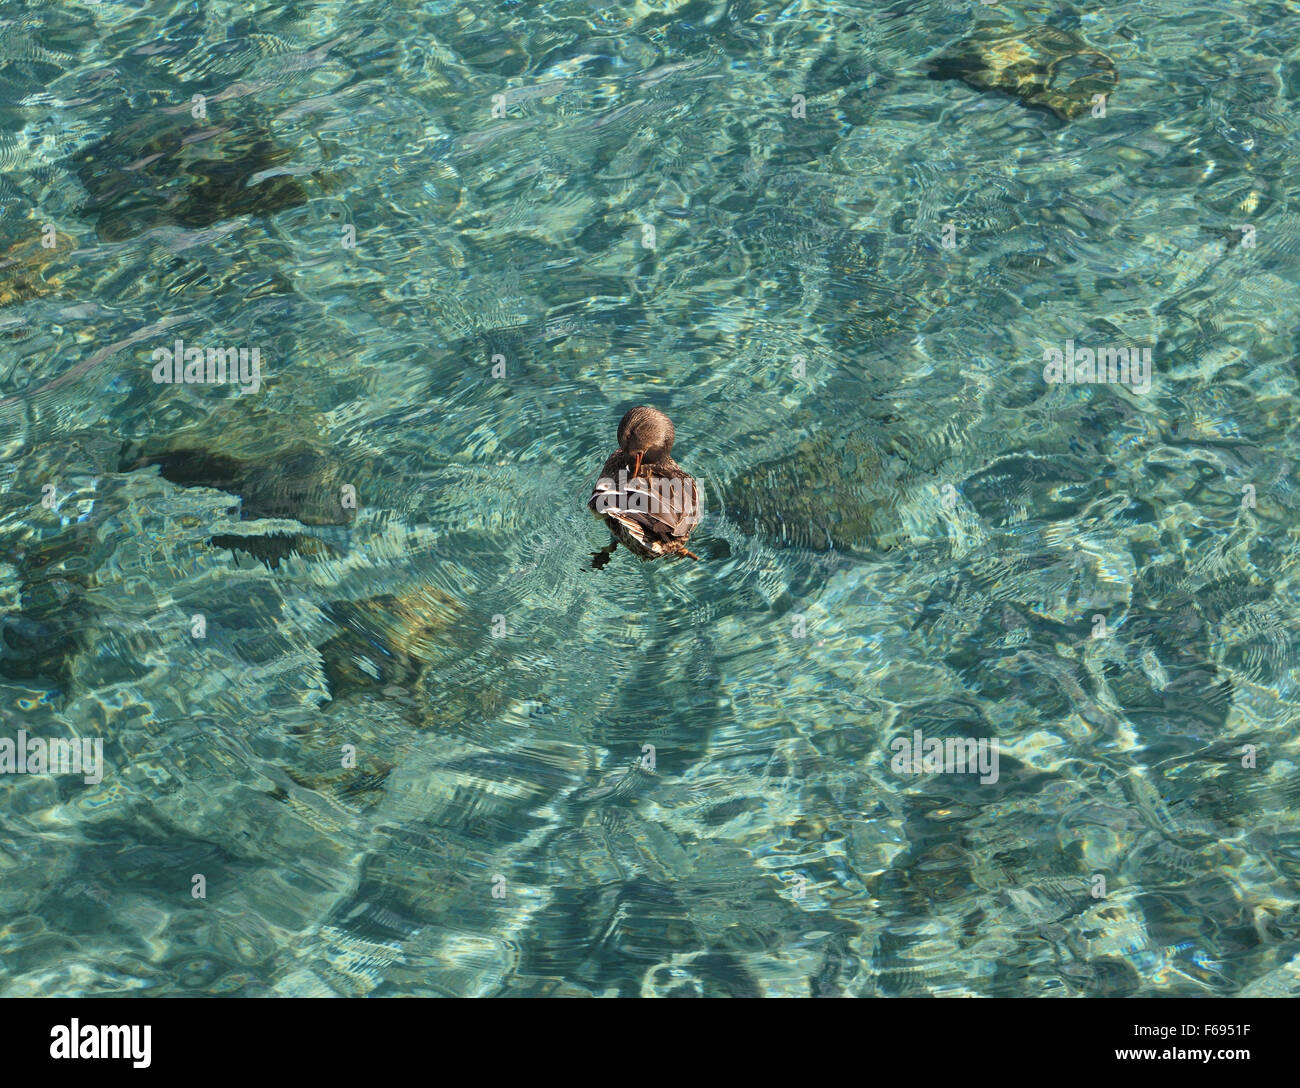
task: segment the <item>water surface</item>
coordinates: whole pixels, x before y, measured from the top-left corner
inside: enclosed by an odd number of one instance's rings
[[[1300,345],[1300,6],[1260,0],[1106,5],[643,3],[22,3],[0,2],[0,699],[3,733],[102,741],[104,776],[0,775],[0,993],[200,995],[1295,995],[1300,944],[1296,363]],[[607,537],[583,506],[623,410],[643,402],[673,416],[679,461],[704,484],[707,507],[693,562],[588,564]],[[979,34],[1022,35],[1060,30],[1109,58],[1119,85],[1073,117],[929,70]],[[1151,386],[1046,383],[1044,352],[1150,348]],[[155,383],[155,351],[186,345],[259,352],[258,383]],[[892,741],[922,737],[998,743],[998,775],[897,773]]]

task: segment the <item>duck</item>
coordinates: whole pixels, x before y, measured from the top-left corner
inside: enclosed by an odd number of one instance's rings
[[[610,560],[619,542],[644,561],[667,557],[687,557],[699,561],[699,557],[686,548],[687,541],[701,520],[700,490],[697,481],[674,461],[671,454],[675,439],[675,427],[667,415],[655,408],[643,405],[631,408],[622,418],[617,429],[618,448],[605,462],[587,505],[591,512],[607,524],[613,539],[607,547],[593,554],[593,569],[599,569]]]

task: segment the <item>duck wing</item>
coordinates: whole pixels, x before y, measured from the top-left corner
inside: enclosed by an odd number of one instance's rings
[[[593,513],[609,520],[611,528],[622,542],[647,555],[658,556],[679,550],[699,523],[701,514],[698,483],[683,471],[662,475],[656,474],[649,480],[643,477],[629,478],[624,464],[614,464],[619,458],[612,458],[596,484],[588,504]]]

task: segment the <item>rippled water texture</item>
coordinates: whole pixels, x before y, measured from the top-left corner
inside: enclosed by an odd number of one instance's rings
[[[1293,0],[1088,4],[647,2],[631,4],[0,2],[0,738],[102,742],[103,781],[72,774],[0,774],[0,994],[1263,995],[1300,993],[1297,357],[1300,353],[1300,6]],[[589,565],[609,536],[584,505],[624,410],[645,402],[674,418],[677,460],[702,483],[706,513],[687,560]],[[1050,352],[1150,351],[1150,383],[1048,383]],[[896,765],[894,740],[998,744],[994,776]],[[242,382],[155,382],[176,341],[246,360]]]

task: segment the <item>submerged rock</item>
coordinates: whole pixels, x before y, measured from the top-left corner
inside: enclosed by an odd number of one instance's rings
[[[261,460],[244,460],[211,450],[181,446],[124,457],[120,470],[124,472],[157,464],[163,477],[181,487],[210,487],[239,496],[242,501],[241,512],[244,519],[291,519],[310,525],[343,525],[351,521],[354,511],[343,506],[340,498],[344,481],[341,466],[318,451],[294,446]]]
[[[103,241],[126,239],[155,226],[169,224],[198,229],[241,215],[263,216],[307,203],[307,193],[297,179],[284,171],[292,150],[277,147],[265,130],[253,124],[211,123],[173,117],[160,121],[157,112],[150,112],[77,154],[75,170],[91,198],[85,212],[97,217],[98,234]]]
[[[1041,25],[1013,31],[1004,26],[982,28],[930,62],[930,77],[937,80],[957,79],[978,90],[998,90],[1013,95],[1025,106],[1048,109],[1064,120],[1074,120],[1092,109],[1094,95],[1111,95],[1120,83],[1114,61],[1072,32]]]
[[[87,501],[93,492],[85,481],[112,468],[116,441],[99,431],[77,431],[42,441],[13,460],[13,474],[0,494],[0,679],[48,684],[67,689],[75,660],[96,631],[91,596],[97,585],[96,573],[104,555],[97,527],[104,515]],[[45,510],[41,505],[45,485],[53,485],[56,510]]]
[[[231,493],[241,499],[241,517],[245,520],[266,518],[294,520],[312,526],[347,525],[354,519],[356,510],[343,504],[344,486],[357,484],[357,478],[332,450],[325,434],[301,414],[288,418],[238,405],[200,420],[197,425],[166,435],[126,443],[120,453],[118,471],[128,472],[157,465],[163,478],[181,487],[206,487]]]
[[[88,597],[94,578],[90,558],[95,534],[87,526],[78,525],[66,532],[43,541],[34,534],[25,539],[6,539],[0,546],[0,562],[16,571],[17,609],[7,607],[0,614],[0,680],[43,683],[66,689],[71,675],[71,664],[93,622],[93,611]],[[11,573],[3,571],[7,582]]]
[[[823,431],[799,444],[788,454],[756,466],[723,484],[727,512],[746,533],[762,533],[774,546],[794,546],[818,550],[856,551],[878,546],[897,520],[890,516],[897,501],[897,488],[882,452],[868,440],[852,435],[840,440]]]
[[[278,569],[282,560],[295,556],[310,558],[337,557],[338,551],[327,543],[307,534],[273,532],[262,534],[219,534],[212,537],[209,542],[212,547],[245,554],[263,563],[271,570]]]
[[[380,747],[380,739],[359,729],[354,723],[336,717],[325,719],[318,728],[290,737],[292,747],[282,768],[290,780],[329,799],[339,811],[332,821],[329,806],[322,810],[295,803],[296,798],[286,792],[276,798],[296,809],[301,818],[327,832],[333,830],[329,825],[345,826],[347,813],[352,809],[365,810],[383,799],[385,781],[395,765],[374,750]],[[349,745],[355,749],[355,764],[345,764],[340,755]]]
[[[54,234],[54,247],[45,247],[38,232],[30,238],[14,244],[0,255],[0,308],[33,298],[56,293],[63,287],[63,276],[59,268],[51,269],[51,265],[65,257],[76,247],[71,236],[61,233]]]
[[[462,605],[446,594],[432,587],[423,587],[400,594],[387,594],[359,601],[334,601],[324,609],[342,630],[320,648],[332,696],[336,699],[349,692],[373,686],[411,685],[431,663],[449,658],[459,646],[455,625],[464,610]]]

